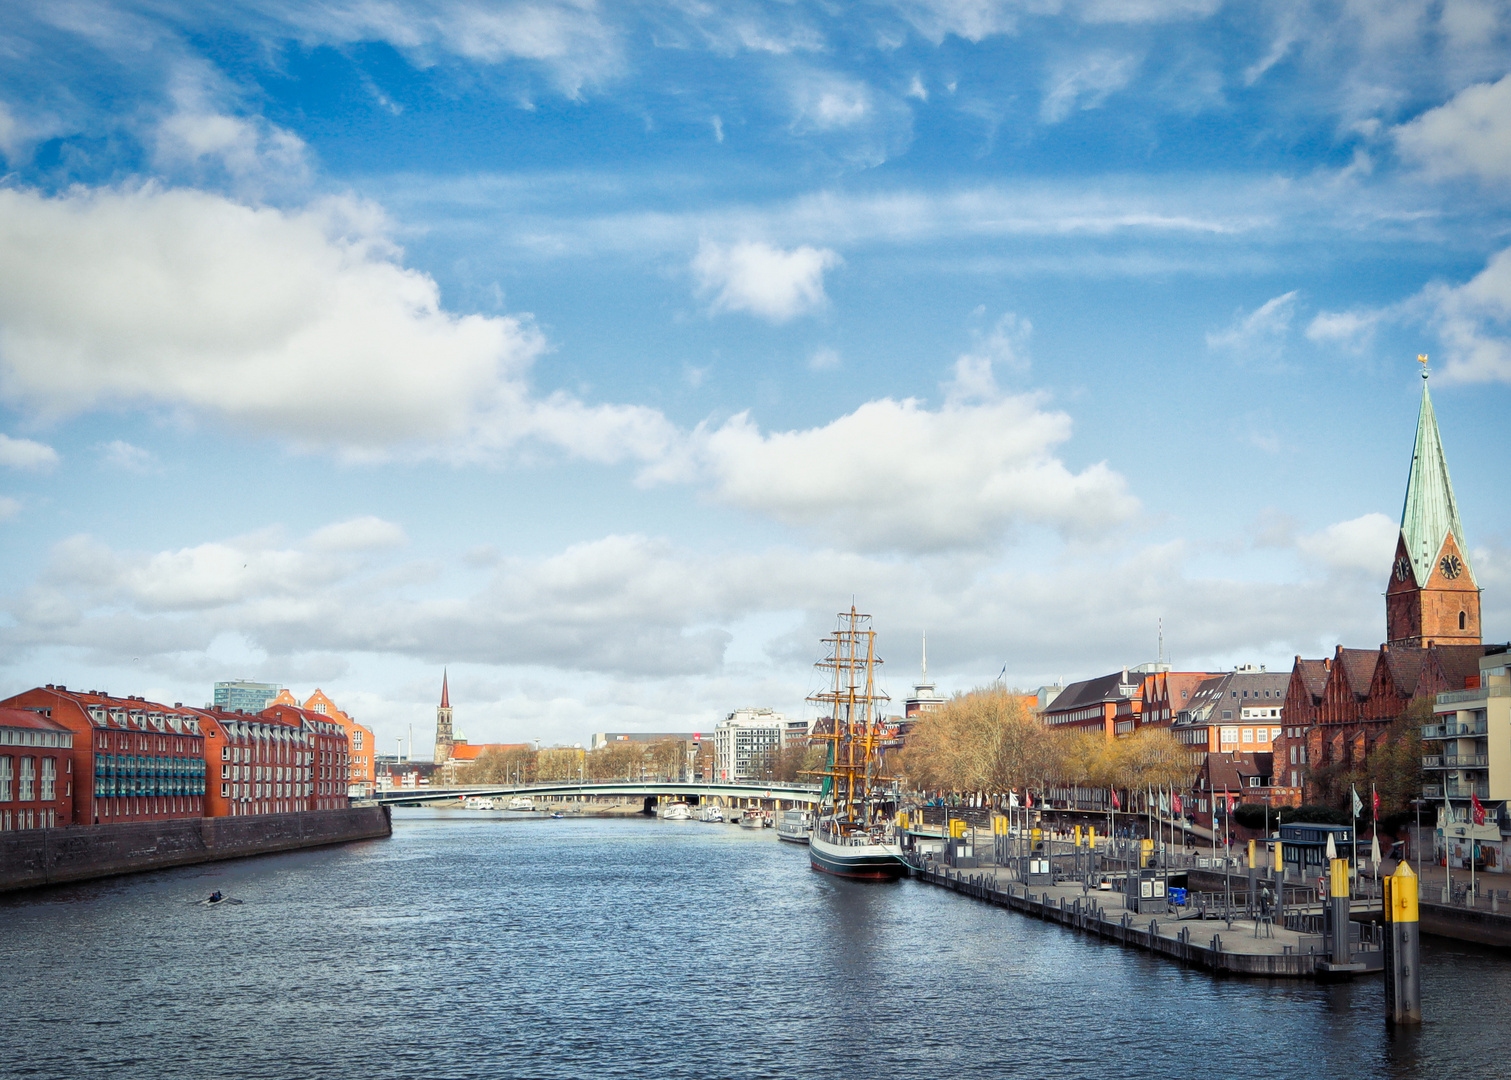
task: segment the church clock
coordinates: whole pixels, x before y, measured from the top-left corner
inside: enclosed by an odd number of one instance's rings
[[[1440,560],[1439,569],[1445,577],[1451,580],[1457,579],[1463,571],[1463,565],[1457,554],[1447,554]]]
[[[1408,556],[1402,555],[1397,558],[1394,568],[1394,575],[1397,580],[1402,582],[1406,581],[1411,572],[1411,564]]]

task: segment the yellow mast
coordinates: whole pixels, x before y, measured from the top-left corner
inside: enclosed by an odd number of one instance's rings
[[[813,736],[831,741],[831,749],[825,769],[810,772],[827,780],[830,809],[836,818],[853,822],[864,818],[868,810],[866,799],[873,782],[892,779],[873,774],[877,763],[879,737],[876,704],[890,699],[876,690],[874,668],[882,662],[875,654],[875,631],[870,628],[871,616],[859,613],[853,605],[848,613],[840,613],[838,626],[833,636],[823,639],[829,654],[815,666],[833,671],[830,689],[812,695],[808,700],[829,707],[828,726],[821,720]]]

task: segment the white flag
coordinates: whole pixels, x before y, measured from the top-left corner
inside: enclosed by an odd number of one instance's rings
[[[1018,808],[1020,805],[1019,796],[1015,790],[1009,793],[1009,805],[1013,808]]]
[[[1326,851],[1326,856],[1329,861],[1337,858],[1337,852],[1333,834],[1330,831],[1327,836]]]
[[[1362,813],[1363,808],[1363,804],[1355,788],[1351,785],[1353,815],[1356,817]]]
[[[1378,870],[1382,861],[1381,852],[1378,835],[1376,835],[1372,838],[1371,851],[1371,857],[1375,869]]]

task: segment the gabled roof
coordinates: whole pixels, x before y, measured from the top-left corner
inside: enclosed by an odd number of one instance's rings
[[[1486,654],[1486,646],[1468,644],[1466,645],[1436,645],[1430,650],[1435,656],[1449,690],[1459,690],[1464,688],[1469,677],[1479,675],[1479,659]]]
[[[1416,648],[1387,648],[1382,651],[1381,662],[1385,667],[1397,692],[1408,698],[1414,696],[1418,682],[1428,660],[1427,650]]]
[[[1474,577],[1450,479],[1440,435],[1426,381],[1427,373],[1424,369],[1422,402],[1401,522],[1401,535],[1411,561],[1417,586],[1425,587],[1432,572],[1436,557],[1447,536],[1453,535],[1471,582]]]
[[[1324,659],[1304,659],[1298,656],[1294,661],[1293,673],[1299,677],[1305,690],[1316,700],[1320,699],[1324,693],[1329,671],[1328,662]]]
[[[1379,653],[1372,649],[1348,649],[1340,647],[1337,649],[1333,674],[1343,674],[1348,689],[1353,693],[1360,696],[1367,696],[1373,677],[1375,665],[1378,661]]]
[[[0,728],[21,729],[30,729],[68,733],[71,738],[72,730],[65,725],[54,721],[33,710],[20,708],[0,707]]]
[[[1111,674],[1070,684],[1045,711],[1046,715],[1059,714],[1102,703],[1121,701],[1137,694],[1140,684],[1136,676],[1120,671]],[[1129,693],[1122,692],[1124,686],[1128,687]]]

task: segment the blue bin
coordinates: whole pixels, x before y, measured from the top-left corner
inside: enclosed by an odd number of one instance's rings
[[[1185,906],[1187,902],[1187,889],[1183,888],[1175,888],[1173,887],[1169,889],[1169,897],[1172,903],[1178,906]]]

